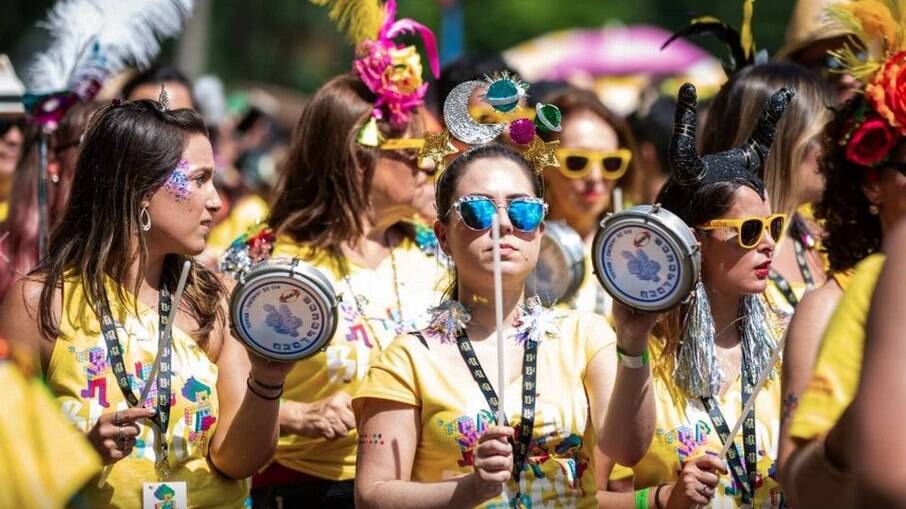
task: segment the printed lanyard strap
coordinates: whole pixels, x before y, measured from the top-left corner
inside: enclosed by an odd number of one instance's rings
[[[159,293],[159,326],[158,330],[159,344],[164,346],[158,350],[154,364],[159,364],[159,369],[155,380],[145,380],[145,389],[142,394],[149,394],[150,384],[157,382],[157,390],[156,413],[150,419],[157,429],[159,438],[155,441],[160,451],[158,463],[166,462],[167,452],[166,434],[169,422],[171,391],[171,334],[166,337],[162,337],[169,321],[171,301],[169,291],[162,287]],[[122,347],[117,335],[115,324],[108,309],[99,305],[98,309],[102,312],[101,323],[102,331],[107,348],[109,361],[113,369],[119,388],[130,407],[137,407],[145,403],[133,393],[123,357]]]
[[[795,215],[791,226],[789,230],[789,235],[794,248],[796,261],[803,279],[807,288],[813,288],[815,285],[814,278],[808,265],[806,249],[803,240],[809,233],[800,216]],[[794,308],[798,305],[799,300],[796,296],[787,280],[772,268],[769,273],[770,278],[781,292],[789,304]]]
[[[538,343],[530,340],[525,342],[522,370],[522,414],[518,440],[515,445],[513,475],[518,490],[520,475],[529,451],[535,416],[534,414],[535,406],[537,354]],[[465,363],[484,396],[492,412],[496,415],[498,411],[499,400],[495,391],[481,366],[479,361],[466,334],[461,334],[457,339],[459,350]],[[516,501],[521,497],[517,494]],[[502,426],[507,423],[497,423]]]
[[[757,471],[757,453],[755,429],[755,412],[754,407],[745,417],[743,423],[743,440],[745,459],[745,469],[743,469],[736,443],[729,447],[727,454],[727,459],[733,477],[737,484],[742,487],[742,503],[747,504],[753,503]],[[705,407],[723,445],[735,439],[730,436],[730,430],[724,417],[713,397],[700,398]],[[754,390],[753,384],[746,378],[746,360],[744,355],[742,370],[742,403],[743,409]]]

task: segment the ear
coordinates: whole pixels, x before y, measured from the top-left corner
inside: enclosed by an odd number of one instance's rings
[[[435,220],[433,227],[433,230],[437,239],[439,245],[444,254],[450,257],[449,243],[447,233],[448,233],[447,226],[439,220]]]
[[[60,164],[55,158],[47,161],[47,169],[48,175],[53,176],[59,176],[60,170]]]
[[[538,230],[538,234],[541,235],[543,235],[545,231],[546,227],[546,222],[544,221],[542,221],[539,226]]]

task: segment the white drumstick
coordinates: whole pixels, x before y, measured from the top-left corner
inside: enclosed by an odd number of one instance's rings
[[[158,342],[158,351],[150,373],[145,382],[145,385],[138,401],[138,405],[142,405],[146,400],[159,371],[163,350],[166,346],[166,341],[171,332],[181,300],[189,272],[191,268],[191,260],[186,260],[183,265],[178,283],[176,292],[172,301],[167,323],[162,334],[159,335]],[[98,483],[98,488],[102,488],[106,482],[112,470],[113,464],[105,466]],[[165,440],[166,430],[161,430],[160,437],[161,440]]]
[[[501,259],[500,252],[500,229],[499,216],[495,213],[492,219],[492,225],[491,229],[493,244],[493,268],[495,303],[495,316],[497,339],[498,361],[498,403],[497,422],[499,426],[503,426],[505,422],[505,408],[504,387],[506,382],[505,377],[504,348],[503,322],[502,291]]]
[[[760,391],[766,383],[772,371],[779,361],[781,353],[784,348],[786,337],[785,334],[776,347],[769,363],[762,371],[750,396],[739,417],[717,457],[719,461],[723,462],[730,448],[735,442],[735,437],[739,431],[747,415],[754,407],[757,396]],[[697,509],[702,506],[693,506]]]
[[[624,207],[623,195],[621,187],[615,187],[612,193],[613,211],[614,213],[621,212]]]

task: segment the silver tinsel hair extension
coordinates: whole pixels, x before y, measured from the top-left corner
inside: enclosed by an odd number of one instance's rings
[[[763,370],[767,368],[770,363],[774,351],[777,347],[777,340],[769,311],[761,295],[746,295],[740,302],[739,315],[741,319],[739,326],[739,333],[743,358],[747,360],[745,376],[750,384],[755,384]]]
[[[715,349],[715,329],[710,304],[702,280],[698,280],[686,314],[683,320],[682,335],[673,375],[676,385],[688,396],[698,398],[711,396],[718,393],[723,379],[723,375],[716,360]]]

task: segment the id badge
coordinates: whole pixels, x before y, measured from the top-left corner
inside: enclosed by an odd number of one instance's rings
[[[144,482],[142,490],[143,504],[142,509],[187,509],[187,489],[186,482]]]

